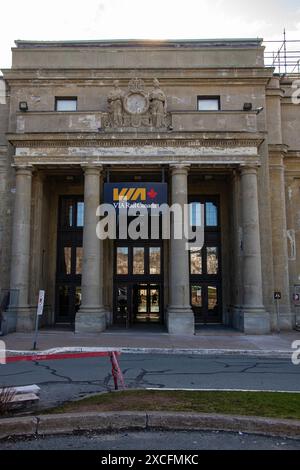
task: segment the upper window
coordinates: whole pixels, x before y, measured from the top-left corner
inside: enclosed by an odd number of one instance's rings
[[[218,205],[215,201],[207,201],[203,202],[195,201],[190,203],[189,206],[190,225],[193,227],[200,227],[204,225],[208,228],[218,228],[219,224],[219,210]]]
[[[220,96],[198,96],[197,101],[197,105],[198,111],[216,111],[220,110]]]
[[[202,212],[204,209],[204,205],[198,202],[194,202],[190,203],[190,225],[194,227],[201,227],[202,225]]]
[[[77,98],[75,97],[56,97],[55,100],[55,110],[58,111],[76,111],[77,109]]]
[[[217,205],[213,202],[206,202],[205,205],[205,209],[206,215],[205,220],[206,218],[206,226],[211,227],[217,227],[218,225],[218,209]]]
[[[81,196],[67,197],[61,197],[61,206],[60,229],[71,229],[82,228],[84,225],[84,203]]]

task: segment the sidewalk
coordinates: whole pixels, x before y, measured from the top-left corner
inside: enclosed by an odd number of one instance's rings
[[[292,344],[296,340],[300,341],[300,332],[295,331],[269,335],[257,336],[248,336],[235,330],[222,328],[207,327],[202,330],[198,330],[195,336],[172,336],[162,330],[153,330],[149,332],[139,329],[126,330],[116,329],[108,330],[100,334],[76,334],[72,331],[52,329],[40,331],[37,345],[39,352],[54,348],[70,347],[75,348],[109,348],[131,353],[208,354],[236,354],[278,357],[290,357],[293,351]],[[5,342],[7,351],[31,351],[33,343],[33,333],[13,333],[0,338]]]

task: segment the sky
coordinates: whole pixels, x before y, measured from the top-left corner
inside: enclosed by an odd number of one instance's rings
[[[87,0],[79,2],[75,0],[9,0],[2,3],[0,10],[1,25],[0,30],[0,68],[6,68],[11,66],[11,49],[16,39],[31,40],[78,40],[101,39],[188,39],[261,37],[267,40],[281,40],[284,27],[287,32],[287,39],[300,39],[300,0]]]

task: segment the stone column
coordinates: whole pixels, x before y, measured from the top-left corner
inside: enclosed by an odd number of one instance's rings
[[[259,219],[257,180],[257,168],[253,166],[246,166],[241,169],[241,187],[243,238],[242,242],[243,258],[243,309],[242,307],[243,322],[242,327],[243,331],[249,334],[265,334],[270,332],[270,320],[269,315],[265,310],[263,304],[262,276],[261,261],[261,253]]]
[[[29,295],[29,277],[30,255],[30,232],[31,210],[32,176],[32,167],[16,167],[16,187],[12,237],[11,269],[10,280],[11,297],[10,298],[10,305],[7,317],[7,327],[8,331],[30,331],[34,329],[34,314],[30,311],[28,295]]]
[[[272,229],[273,247],[274,290],[282,292],[282,298],[279,303],[280,313],[280,329],[291,329],[293,325],[293,320],[291,311],[289,281],[289,267],[288,256],[287,233],[286,201],[285,196],[285,188],[284,167],[283,154],[279,151],[270,153],[272,163],[270,166],[271,190]],[[277,327],[277,318],[274,318],[273,325]]]
[[[172,222],[171,229],[170,252],[170,267],[169,284],[170,288],[169,290],[170,300],[167,315],[168,330],[170,334],[179,335],[193,335],[195,330],[194,327],[194,315],[190,303],[189,261],[189,252],[186,248],[186,240],[183,238],[179,240],[174,239],[173,234],[173,230],[174,222]],[[183,165],[171,166],[172,186],[172,205],[177,204],[181,206],[183,212],[184,205],[188,203],[188,186],[187,181],[188,167]]]
[[[97,166],[86,166],[84,169],[84,218],[83,241],[82,289],[82,303],[79,311],[76,316],[75,323],[75,333],[88,332],[102,332],[106,327],[106,313],[103,305],[102,296],[103,284],[101,276],[101,263],[103,262],[102,245],[96,234],[96,228],[98,220],[96,214],[96,210],[100,203],[100,183],[101,167]]]

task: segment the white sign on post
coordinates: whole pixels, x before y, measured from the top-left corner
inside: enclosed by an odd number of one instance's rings
[[[37,314],[38,316],[42,316],[43,314],[44,303],[45,297],[45,292],[44,290],[40,290],[39,292],[38,305],[37,310]]]
[[[37,309],[36,321],[35,332],[33,347],[33,350],[36,350],[37,340],[38,332],[39,320],[39,316],[42,316],[43,314],[44,303],[45,297],[45,292],[44,290],[40,290],[39,293]]]

